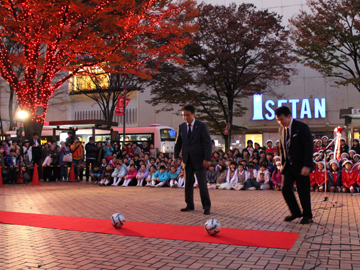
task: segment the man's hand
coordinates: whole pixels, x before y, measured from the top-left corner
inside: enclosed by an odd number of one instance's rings
[[[212,161],[208,161],[204,160],[203,162],[203,166],[204,168],[208,168],[210,166],[211,162]]]
[[[310,168],[308,167],[303,167],[301,171],[301,175],[306,176],[310,175]]]

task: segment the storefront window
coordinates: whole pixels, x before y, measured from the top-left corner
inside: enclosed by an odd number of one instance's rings
[[[262,148],[263,144],[263,135],[261,134],[245,134],[245,145],[248,140],[252,140],[253,142],[253,147],[255,143],[261,144],[260,145]],[[245,146],[246,148],[246,145]]]

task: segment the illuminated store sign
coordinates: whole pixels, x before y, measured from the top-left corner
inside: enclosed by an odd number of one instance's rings
[[[253,116],[252,120],[275,120],[275,109],[282,106],[288,106],[292,112],[292,116],[295,120],[297,117],[297,109],[300,108],[300,119],[304,119],[305,117],[309,119],[316,118],[326,118],[326,98],[315,98],[313,102],[313,106],[311,108],[309,99],[288,99],[290,100],[282,99],[278,100],[277,102],[272,100],[267,100],[263,104],[263,97],[262,93],[257,95],[253,95]],[[263,112],[265,108],[265,113]]]

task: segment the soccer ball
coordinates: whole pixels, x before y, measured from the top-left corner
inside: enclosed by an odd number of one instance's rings
[[[116,213],[112,215],[111,219],[111,223],[113,226],[113,227],[117,228],[117,229],[122,227],[125,223],[125,218],[123,214],[119,213]]]
[[[206,231],[208,234],[213,236],[219,233],[221,229],[221,225],[219,221],[215,219],[211,219],[207,221],[204,226]]]

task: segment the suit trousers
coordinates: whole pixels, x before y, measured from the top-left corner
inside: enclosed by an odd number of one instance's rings
[[[200,194],[202,205],[204,210],[210,210],[211,206],[211,204],[208,190],[207,186],[206,175],[206,169],[202,167],[201,169],[195,169],[191,161],[190,157],[189,157],[186,164],[185,165],[185,201],[187,205],[187,207],[192,208],[194,208],[194,194],[193,196],[195,177],[194,179],[194,174],[196,174],[197,179],[200,192]]]
[[[300,172],[296,172],[292,171],[290,166],[290,168],[285,168],[284,173],[282,188],[282,193],[285,200],[290,210],[291,214],[297,216],[301,215],[301,211],[298,204],[293,190],[294,186],[294,182],[296,181],[297,190],[300,200],[301,205],[303,210],[302,216],[305,217],[312,218],[311,204],[310,189],[310,177],[301,175]]]

